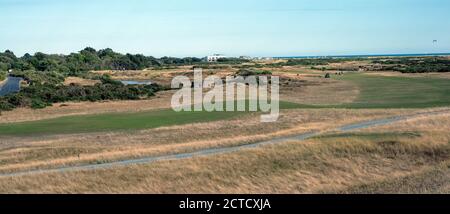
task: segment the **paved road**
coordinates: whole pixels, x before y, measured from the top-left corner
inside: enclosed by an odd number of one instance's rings
[[[201,150],[196,152],[176,154],[172,155],[166,155],[127,160],[117,161],[109,163],[97,164],[92,164],[69,167],[63,167],[48,169],[36,170],[32,170],[10,173],[0,174],[0,177],[9,177],[35,174],[42,173],[57,173],[80,170],[86,170],[105,169],[115,167],[139,164],[146,164],[164,160],[176,160],[196,157],[213,155],[229,153],[239,151],[244,149],[253,148],[265,145],[283,143],[291,141],[302,141],[317,136],[322,135],[327,132],[320,131],[315,132],[303,133],[303,134],[287,137],[276,138],[271,140],[244,145],[231,147],[208,149]],[[342,126],[334,130],[329,130],[328,132],[337,130],[345,132],[348,131],[353,131],[361,129],[391,124],[397,122],[421,116],[426,116],[450,112],[450,110],[439,110],[439,111],[392,117],[374,120],[358,123]]]
[[[20,82],[24,79],[17,77],[7,77],[7,78],[6,82],[1,85],[0,86],[0,96],[4,96],[12,93],[16,93],[20,91]]]

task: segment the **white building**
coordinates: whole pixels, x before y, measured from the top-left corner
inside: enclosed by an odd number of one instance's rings
[[[242,59],[247,60],[252,60],[253,58],[249,56],[241,56],[238,58]]]
[[[211,56],[207,56],[206,59],[207,62],[216,62],[220,59],[224,58],[228,58],[226,56],[218,54],[215,54]]]

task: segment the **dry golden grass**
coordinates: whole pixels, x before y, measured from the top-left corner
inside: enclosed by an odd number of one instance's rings
[[[446,161],[435,166],[424,167],[424,169],[413,172],[406,175],[394,178],[390,178],[375,182],[358,185],[338,192],[348,194],[396,194],[400,193],[407,194],[450,194],[450,162]]]
[[[113,79],[120,80],[150,80],[159,84],[167,86],[170,86],[171,81],[174,77],[179,75],[183,75],[191,77],[193,76],[193,66],[180,66],[178,67],[169,69],[157,70],[151,69],[147,70],[127,71],[92,71],[93,73],[100,74],[106,74],[110,75]],[[224,67],[223,69],[203,69],[203,75],[216,75],[222,77],[228,76],[233,74],[239,70],[234,68],[230,66],[224,65],[220,65]]]
[[[347,81],[340,81],[329,79],[305,76],[306,75],[286,74],[282,74],[280,79],[281,83],[280,90],[280,99],[296,103],[317,105],[338,104],[351,103],[359,96],[359,90],[357,86]]]
[[[99,80],[95,80],[85,79],[77,77],[67,77],[64,82],[64,85],[68,85],[73,84],[85,86],[92,86],[100,82]]]
[[[340,125],[411,112],[411,110],[393,110],[389,111],[381,110],[328,110],[323,109],[319,110],[287,110],[282,112],[278,122],[268,124],[260,123],[257,112],[237,119],[160,128],[156,129],[130,132],[101,133],[26,137],[2,138],[0,146],[0,171],[14,171],[26,169],[44,168],[85,163],[92,163],[140,157],[193,151],[207,148],[231,146],[266,140],[276,137],[285,136],[309,132],[315,130],[327,130],[332,129]]]
[[[420,117],[386,126],[370,128],[355,132],[355,134],[404,133],[420,133],[413,137],[400,135],[376,138],[344,137],[316,138],[301,142],[293,142],[240,151],[235,153],[181,160],[177,160],[92,171],[76,171],[64,173],[48,173],[11,177],[0,177],[0,193],[260,193],[387,192],[389,188],[406,182],[397,192],[449,192],[448,175],[450,131],[450,113]],[[385,117],[432,111],[437,109],[348,110],[342,109],[295,109],[282,111],[279,122],[267,124],[260,123],[258,113],[249,114],[236,119],[129,132],[98,133],[17,137],[0,137],[0,173],[15,172],[33,169],[41,169],[90,163],[97,163],[167,154],[190,152],[204,149],[239,145],[318,130],[330,131],[341,125]],[[282,76],[282,82],[287,84],[281,86],[281,98],[293,102],[313,104],[333,104],[350,102],[359,95],[358,88],[345,82],[317,78],[325,73],[298,66],[273,68],[274,74]],[[40,110],[18,109],[0,114],[0,123],[37,120],[72,115],[145,111],[154,109],[169,108],[172,92],[164,92],[149,100],[94,103],[66,103]],[[167,84],[174,75],[189,74],[187,66],[169,70],[119,71],[104,71],[96,73],[108,73],[116,79],[151,79]],[[236,72],[230,68],[224,69],[206,70],[207,74],[225,76]],[[434,174],[438,185],[422,188],[421,184],[430,185],[425,180]]]
[[[445,174],[441,176],[439,187],[448,187],[450,181],[445,179],[446,171],[441,168],[450,161],[450,134],[441,127],[449,127],[450,116],[446,114],[438,117],[426,117],[411,121],[399,126],[381,127],[368,130],[363,133],[382,133],[387,130],[391,133],[399,133],[405,130],[421,133],[416,136],[389,136],[375,139],[367,138],[329,137],[317,138],[306,141],[267,146],[253,149],[248,149],[234,153],[180,160],[176,160],[93,171],[77,171],[62,173],[50,173],[0,178],[0,192],[9,193],[171,193],[307,193],[340,192],[366,184],[384,182],[388,188],[388,181],[412,176],[421,181],[420,176],[433,175],[425,173],[436,166]],[[408,192],[420,192],[417,182],[411,182]],[[420,127],[424,122],[433,132],[426,132]]]
[[[362,66],[364,66],[373,65],[371,61],[372,60],[366,60],[362,61],[348,61],[336,63],[330,63],[330,64],[326,66],[322,66],[324,67],[330,68],[338,70],[357,70]],[[317,66],[320,67],[322,67],[321,66]]]

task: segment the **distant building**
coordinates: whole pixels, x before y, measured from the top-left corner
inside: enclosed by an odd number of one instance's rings
[[[249,60],[254,59],[252,57],[248,56],[241,56],[238,58],[245,60]]]
[[[206,57],[206,61],[209,62],[216,62],[220,59],[227,58],[226,56],[219,54],[213,54],[215,55],[208,56]]]
[[[256,57],[253,59],[258,60],[265,61],[274,60],[274,58],[272,57]]]
[[[272,57],[262,57],[262,60],[268,60],[266,61],[273,60],[275,59]]]

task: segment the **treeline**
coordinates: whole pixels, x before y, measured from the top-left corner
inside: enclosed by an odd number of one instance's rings
[[[209,63],[205,63],[199,58],[192,57],[180,58],[168,57],[156,58],[139,54],[123,54],[117,53],[110,49],[96,50],[88,47],[78,52],[67,55],[36,53],[34,55],[26,54],[22,57],[18,57],[12,52],[8,50],[0,54],[0,80],[4,79],[8,73],[12,76],[23,78],[27,83],[27,87],[22,87],[21,92],[0,97],[0,110],[10,110],[19,107],[43,108],[54,103],[73,101],[127,100],[132,100],[144,98],[151,96],[156,92],[164,89],[157,84],[147,85],[125,85],[104,75],[98,75],[87,71],[98,70],[141,70],[147,68],[155,68],[163,69],[171,66],[188,65],[209,65]],[[99,80],[101,82],[93,86],[69,85],[64,85],[63,82],[68,76],[74,76],[89,79]],[[245,61],[239,59],[231,58],[222,60],[215,64],[236,64]]]
[[[34,72],[36,71],[26,71],[11,74],[18,77],[22,77],[27,81],[29,85],[25,87],[18,93],[0,97],[0,111],[11,110],[18,107],[42,108],[57,103],[71,101],[90,101],[113,100],[136,100],[153,96],[156,91],[163,90],[161,86],[155,84],[149,85],[125,85],[118,81],[112,79],[106,75],[94,77],[102,82],[91,86],[83,86],[74,84],[68,85],[63,85],[64,76],[56,72],[52,71]]]
[[[14,53],[8,50],[0,54],[0,71],[16,70],[23,71],[29,70],[42,71],[56,71],[71,76],[77,76],[80,72],[94,70],[139,70],[151,67],[157,67],[175,65],[190,65],[202,62],[202,59],[193,57],[179,58],[169,57],[155,58],[151,56],[145,56],[141,54],[122,54],[114,52],[113,50],[108,48],[97,51],[97,50],[88,47],[77,53],[73,53],[68,55],[46,54],[38,52],[33,55],[27,54],[21,57],[16,57]]]
[[[99,70],[141,70],[147,68],[158,68],[171,66],[188,65],[194,65],[205,64],[201,58],[191,57],[180,58],[172,57],[167,57],[157,58],[150,56],[145,56],[141,54],[123,54],[115,52],[110,48],[98,50],[88,47],[76,53],[72,53],[68,55],[46,54],[38,52],[33,55],[27,54],[21,57],[16,57],[14,53],[8,50],[0,54],[0,71],[16,70],[23,71],[29,70],[42,71],[56,71],[71,76],[77,76],[84,71]],[[219,60],[218,64],[237,64],[249,61],[236,58],[225,58]]]

